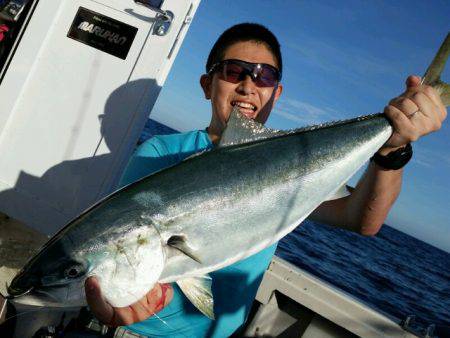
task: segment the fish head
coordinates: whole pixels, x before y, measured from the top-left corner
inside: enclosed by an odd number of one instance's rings
[[[42,298],[43,303],[64,303],[69,302],[68,290],[73,290],[76,284],[79,289],[88,275],[90,264],[88,260],[81,256],[74,255],[74,251],[69,251],[63,246],[64,241],[56,241],[47,245],[25,265],[19,273],[14,278],[8,288],[9,297],[16,298],[32,294],[38,298]],[[80,299],[77,303],[83,303]],[[74,298],[80,298],[79,296]]]
[[[95,276],[99,282],[102,293],[106,300],[112,305],[118,307],[128,306],[143,297],[154,285],[158,280],[164,267],[165,255],[159,234],[153,226],[125,230],[121,232],[116,229],[100,236],[95,237],[90,241],[73,245],[64,236],[43,248],[15,277],[8,288],[9,295],[13,298],[21,298],[25,295],[33,297],[33,303],[45,306],[80,306],[85,305],[84,281],[91,276]]]

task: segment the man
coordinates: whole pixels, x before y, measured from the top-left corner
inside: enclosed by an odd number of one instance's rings
[[[281,75],[282,61],[279,44],[274,35],[264,27],[256,24],[241,24],[232,27],[223,33],[211,50],[206,66],[207,73],[201,76],[200,83],[206,99],[211,100],[212,116],[208,129],[186,133],[154,137],[142,145],[133,156],[122,179],[122,184],[127,184],[153,172],[177,163],[191,154],[214,147],[219,141],[233,107],[238,106],[242,114],[261,123],[265,123],[274,105],[282,93]],[[236,331],[244,322],[264,272],[275,250],[276,244],[257,254],[221,270],[212,273],[216,320],[211,321],[195,309],[176,286],[158,285],[142,300],[126,308],[113,308],[102,299],[100,290],[95,279],[88,280],[86,284],[87,299],[94,314],[102,321],[113,326],[134,324],[127,329],[145,336],[196,337],[226,337]],[[430,87],[420,85],[420,78],[411,75],[407,80],[407,87],[404,93],[390,101],[384,111],[391,120],[394,127],[394,134],[378,152],[375,160],[371,161],[365,174],[350,195],[325,202],[310,215],[313,220],[341,227],[367,235],[376,235],[399,192],[402,178],[402,169],[392,169],[392,156],[402,167],[407,161],[403,149],[411,142],[426,134],[439,129],[446,116],[446,110],[436,92]],[[146,318],[162,309],[157,316]],[[396,151],[389,158],[385,156]]]

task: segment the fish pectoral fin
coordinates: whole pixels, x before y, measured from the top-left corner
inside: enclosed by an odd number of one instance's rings
[[[327,197],[325,201],[330,201],[338,199],[349,196],[354,189],[346,184],[344,184],[338,188],[333,194]]]
[[[192,303],[197,309],[210,319],[214,320],[214,303],[211,288],[212,281],[211,277],[207,276],[203,276],[201,277],[194,277],[178,280],[177,283],[180,288],[186,296]]]
[[[262,124],[246,117],[242,115],[237,107],[234,107],[231,113],[225,129],[222,134],[218,147],[222,147],[239,144],[250,142],[284,134],[285,132],[272,129],[266,127]]]
[[[196,250],[189,246],[186,237],[182,235],[174,235],[169,238],[167,242],[167,245],[180,251],[197,262],[201,264],[202,263],[201,259],[197,256],[196,251]]]

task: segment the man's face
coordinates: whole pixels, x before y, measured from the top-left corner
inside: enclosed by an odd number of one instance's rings
[[[274,87],[258,87],[248,74],[237,83],[226,82],[217,72],[207,75],[203,75],[200,80],[206,98],[211,100],[212,110],[212,117],[209,129],[210,136],[220,136],[225,126],[234,105],[239,107],[241,113],[245,116],[261,123],[265,123],[272,109],[274,104],[280,95],[282,90],[281,83]],[[275,57],[264,44],[250,41],[234,43],[226,50],[223,60],[236,59],[253,63],[263,63],[278,67]]]

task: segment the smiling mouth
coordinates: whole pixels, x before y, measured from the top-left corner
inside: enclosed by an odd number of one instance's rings
[[[246,102],[236,101],[232,101],[231,104],[234,107],[238,107],[240,112],[249,118],[253,118],[255,117],[255,113],[257,109],[257,107],[252,104]]]

